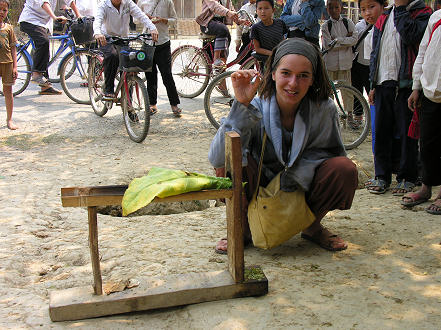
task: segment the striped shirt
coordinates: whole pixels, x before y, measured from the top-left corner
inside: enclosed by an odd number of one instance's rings
[[[288,29],[283,21],[279,19],[274,19],[273,24],[269,26],[265,26],[262,22],[258,22],[251,27],[250,38],[259,41],[260,47],[271,51],[279,43],[284,39],[284,34],[288,33]]]

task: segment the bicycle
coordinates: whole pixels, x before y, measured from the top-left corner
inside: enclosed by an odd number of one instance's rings
[[[58,41],[60,44],[48,63],[48,67],[49,75],[53,77],[56,74],[60,78],[49,78],[49,81],[53,83],[60,82],[67,96],[75,102],[85,104],[89,103],[89,98],[84,96],[82,92],[77,94],[72,88],[69,88],[66,82],[69,78],[78,76],[87,82],[87,78],[84,73],[88,71],[82,63],[87,63],[85,57],[89,58],[91,56],[89,49],[77,47],[71,35],[70,26],[76,21],[68,18],[68,26],[65,34],[50,37],[51,44]],[[18,76],[13,87],[13,96],[21,94],[28,86],[31,79],[33,62],[31,54],[35,47],[32,39],[25,41],[21,37],[17,46],[17,66]],[[31,53],[27,52],[30,46],[32,48]],[[68,12],[67,16],[72,16]]]
[[[199,37],[202,41],[203,47],[199,47],[191,45],[186,45],[180,46],[173,51],[171,57],[172,57],[171,64],[173,74],[179,96],[189,98],[193,98],[201,94],[207,86],[211,77],[215,75],[213,68],[213,58],[214,52],[213,41],[217,36],[200,33]],[[227,63],[225,69],[227,69],[243,61],[246,57],[254,48],[253,44],[251,41],[246,48],[232,61]],[[250,57],[242,64],[240,68],[248,68],[254,66],[254,60]],[[244,14],[249,21],[254,24],[256,20],[244,10],[239,10],[238,14]]]
[[[146,87],[142,78],[138,76],[138,72],[144,72],[152,69],[154,46],[147,45],[146,42],[151,40],[151,34],[140,34],[136,36],[126,38],[116,37],[112,37],[107,41],[121,47],[120,56],[120,77],[115,92],[116,98],[109,98],[105,96],[103,56],[101,52],[97,50],[93,50],[94,55],[91,59],[88,72],[88,88],[90,100],[93,109],[96,114],[101,117],[105,115],[112,107],[114,103],[121,106],[123,113],[123,118],[127,132],[131,140],[139,143],[143,141],[147,136],[150,124],[150,114],[148,94]],[[139,43],[134,45],[130,42],[135,42],[140,40],[144,42],[139,48]],[[119,97],[116,96],[120,93]]]
[[[333,92],[333,98],[338,112],[340,128],[342,140],[346,150],[350,150],[359,146],[366,138],[369,132],[370,124],[370,108],[364,96],[354,87],[330,80],[331,85]],[[222,118],[226,117],[234,100],[234,92],[230,76],[235,71],[227,71],[214,78],[207,87],[204,99],[204,107],[206,115],[211,124],[218,130]],[[326,51],[322,51],[323,55],[335,46],[335,41]],[[343,94],[349,104],[344,105],[343,98]],[[354,114],[358,114],[358,121],[354,119]]]

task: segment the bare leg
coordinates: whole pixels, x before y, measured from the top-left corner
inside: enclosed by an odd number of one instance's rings
[[[3,91],[5,98],[5,102],[7,114],[7,127],[11,130],[15,130],[19,127],[12,122],[13,102],[13,99],[12,86],[7,86],[3,85]]]

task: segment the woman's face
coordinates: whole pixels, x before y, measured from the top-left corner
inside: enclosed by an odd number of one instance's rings
[[[360,3],[361,16],[364,18],[367,23],[371,24],[375,24],[378,18],[383,12],[384,8],[381,4],[374,0],[362,0]]]
[[[279,106],[282,110],[287,109],[291,109],[295,111],[303,98],[307,93],[310,87],[313,83],[313,75],[312,64],[305,56],[296,54],[289,54],[282,57],[276,69],[272,74],[272,78],[275,82],[276,88],[276,98]]]

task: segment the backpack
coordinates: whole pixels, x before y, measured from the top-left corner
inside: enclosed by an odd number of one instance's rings
[[[327,22],[327,25],[329,34],[331,34],[332,25],[332,21],[330,18]],[[347,31],[349,32],[348,25],[348,19],[345,17],[342,18],[343,22],[343,23]]]

